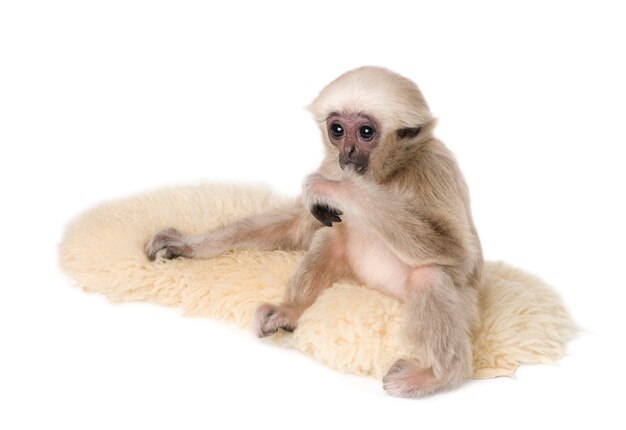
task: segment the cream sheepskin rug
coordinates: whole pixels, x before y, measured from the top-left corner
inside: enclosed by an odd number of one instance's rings
[[[185,233],[194,234],[224,225],[235,219],[289,202],[262,188],[216,184],[191,187],[170,188],[102,205],[83,214],[70,225],[60,246],[60,265],[85,291],[102,293],[115,302],[146,301],[169,306],[180,306],[187,315],[226,319],[250,331],[254,310],[259,302],[280,302],[290,276],[303,256],[303,252],[270,252],[242,251],[230,252],[209,260],[184,259],[148,261],[143,250],[151,235],[162,228],[175,227]],[[291,334],[281,331],[267,340],[302,352],[329,366],[345,372],[382,377],[395,360],[404,356],[419,358],[419,349],[404,341],[402,303],[377,291],[349,283],[338,283],[323,293],[301,317],[297,330]],[[512,375],[520,363],[551,363],[563,354],[565,344],[574,332],[574,327],[557,294],[539,279],[503,263],[487,262],[480,294],[482,325],[474,340],[474,378]]]

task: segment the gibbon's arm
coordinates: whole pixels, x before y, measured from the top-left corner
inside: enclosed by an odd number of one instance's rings
[[[445,215],[428,214],[418,208],[416,200],[411,201],[406,197],[390,191],[377,184],[354,175],[349,175],[343,180],[337,181],[327,179],[317,173],[309,176],[305,183],[305,200],[312,211],[324,208],[331,212],[341,213],[345,222],[358,222],[379,234],[382,240],[407,264],[412,266],[434,263],[444,265],[454,264],[465,252],[461,239],[461,232],[455,231],[454,226],[459,222],[449,220]]]

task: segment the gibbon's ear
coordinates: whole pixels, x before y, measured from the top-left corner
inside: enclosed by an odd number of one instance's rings
[[[416,137],[419,133],[421,129],[421,127],[417,126],[419,127],[406,128],[398,129],[396,132],[397,137],[400,139],[410,139]]]

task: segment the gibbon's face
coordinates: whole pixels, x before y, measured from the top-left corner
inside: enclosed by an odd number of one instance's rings
[[[370,153],[379,143],[380,139],[380,130],[379,125],[375,118],[362,112],[356,113],[344,113],[332,112],[328,117],[326,121],[327,132],[330,143],[336,147],[339,151],[338,161],[342,170],[349,165],[359,174],[364,174],[367,170]]]

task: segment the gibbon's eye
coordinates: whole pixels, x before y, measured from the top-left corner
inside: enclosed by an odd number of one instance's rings
[[[375,129],[372,127],[368,125],[363,125],[365,126],[360,127],[359,132],[360,137],[364,139],[365,140],[371,140],[373,137],[375,133]]]
[[[330,128],[332,136],[336,138],[341,138],[344,134],[344,129],[341,124],[337,123],[333,123]]]

